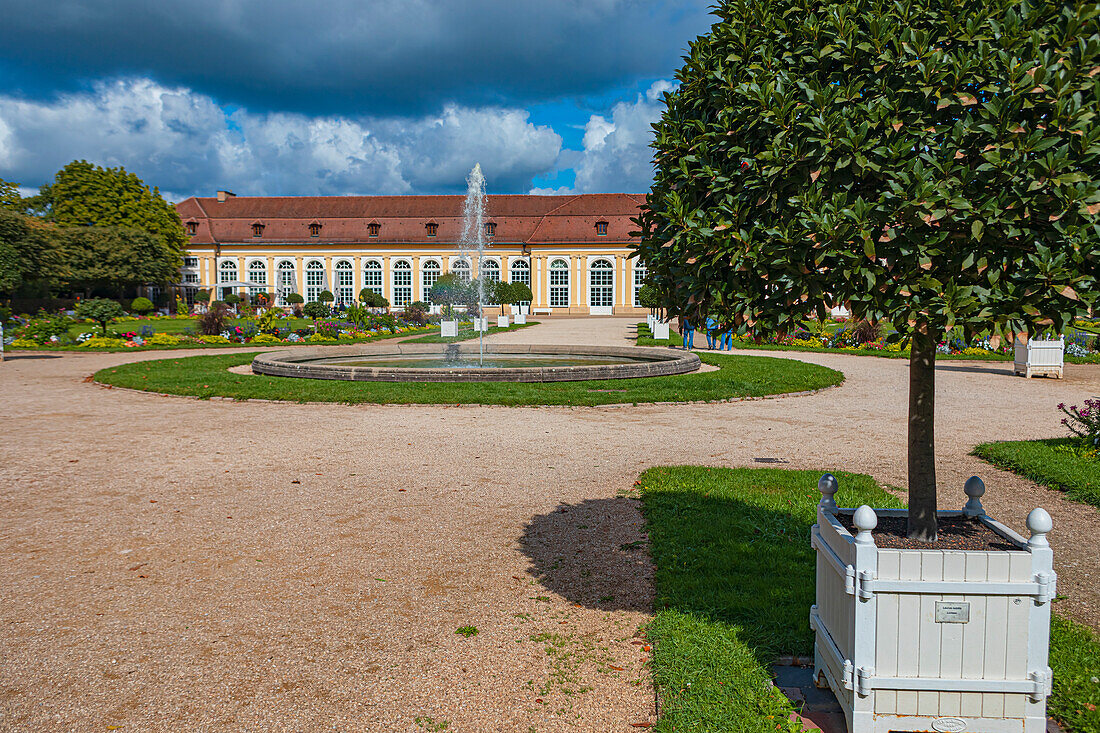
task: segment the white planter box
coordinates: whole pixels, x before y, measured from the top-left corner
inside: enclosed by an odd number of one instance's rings
[[[654,339],[665,339],[669,338],[670,330],[668,322],[655,321],[651,327],[651,331]]]
[[[529,313],[530,306],[529,304],[512,305],[513,313],[519,315],[528,315]]]
[[[527,319],[526,314],[520,313],[514,316],[514,323],[518,325],[522,325],[527,323]]]
[[[652,314],[648,314],[646,321],[647,325],[652,332],[654,326],[655,318]]]
[[[871,534],[879,516],[904,516],[906,510],[838,509],[833,500],[837,480],[827,473],[818,484],[823,496],[810,540],[817,553],[816,605],[811,608],[810,623],[815,632],[815,677],[820,687],[830,686],[845,712],[849,733],[887,733],[891,731],[937,731],[948,733],[1043,733],[1046,729],[1046,699],[1051,691],[1051,672],[1048,666],[1049,624],[1056,583],[1047,535],[1051,527],[1050,516],[1040,508],[1028,514],[1029,541],[986,516],[979,501],[985,487],[976,477],[967,481],[968,502],[964,510],[939,512],[942,517],[972,515],[1018,549],[981,551],[879,549]],[[854,515],[855,537],[836,518],[846,513]]]
[[[488,323],[488,317],[475,318],[472,319],[473,325],[473,330],[476,332],[487,332],[489,328]]]
[[[497,328],[507,328],[509,325],[509,317],[506,315],[501,315],[496,318]]]
[[[1064,336],[1060,336],[1058,340],[1042,340],[1028,339],[1027,343],[1016,341],[1014,348],[1014,374],[1023,374],[1027,378],[1038,374],[1055,376],[1059,378],[1063,378],[1065,345]]]
[[[447,338],[452,338],[457,337],[458,327],[457,321],[453,320],[444,320],[440,322],[441,326],[441,336]]]

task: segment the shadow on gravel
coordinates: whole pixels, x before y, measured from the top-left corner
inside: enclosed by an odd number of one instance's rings
[[[578,504],[562,504],[549,514],[536,515],[528,524],[519,540],[520,548],[532,563],[528,571],[548,590],[584,607],[606,611],[623,610],[648,612],[652,610],[652,568],[643,531],[644,524],[638,500],[627,498],[586,500]]]
[[[5,354],[4,361],[40,359],[54,359],[63,358],[58,354],[18,354],[20,355]]]
[[[1002,375],[1013,376],[1013,370],[1011,366],[1005,368],[1001,362],[991,363],[988,366],[984,365],[979,366],[975,365],[950,365],[941,362],[936,365],[936,370],[947,371],[964,372],[997,375]]]

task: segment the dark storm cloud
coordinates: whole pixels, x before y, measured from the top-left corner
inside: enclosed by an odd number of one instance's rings
[[[316,3],[293,0],[187,0],[172,3],[143,0],[0,0],[0,77],[8,91],[38,99],[106,77],[139,76],[188,87],[224,102],[245,106],[254,111],[287,111],[313,115],[330,114],[419,115],[452,102],[464,105],[518,105],[559,96],[592,94],[645,77],[667,76],[691,38],[707,29],[706,4],[697,0],[338,0]]]

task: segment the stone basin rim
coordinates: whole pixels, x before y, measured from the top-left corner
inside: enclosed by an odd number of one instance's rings
[[[252,361],[252,373],[273,376],[352,381],[424,382],[546,382],[638,378],[684,374],[697,371],[702,363],[695,353],[673,351],[666,348],[643,347],[498,344],[485,344],[485,353],[499,355],[562,355],[624,357],[639,360],[635,363],[602,365],[492,368],[443,368],[343,366],[310,362],[323,359],[454,354],[473,357],[480,352],[477,343],[437,344],[396,343],[392,344],[334,346],[260,353]]]

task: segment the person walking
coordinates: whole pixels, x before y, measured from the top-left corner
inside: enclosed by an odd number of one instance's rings
[[[705,328],[707,341],[709,350],[714,350],[718,335],[717,330],[717,322],[712,316],[708,316],[705,321]]]
[[[684,318],[681,319],[682,327],[683,349],[688,350],[693,349],[694,327],[688,319]]]

